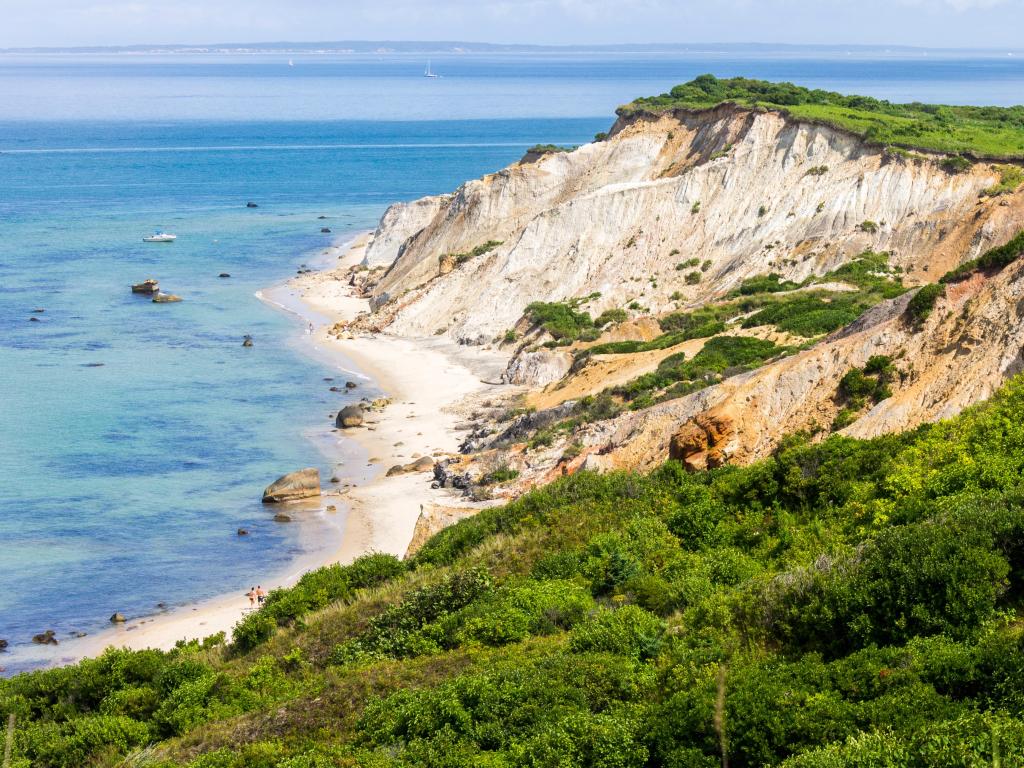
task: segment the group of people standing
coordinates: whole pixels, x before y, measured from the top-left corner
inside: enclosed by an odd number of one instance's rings
[[[267,592],[259,585],[250,588],[246,595],[249,598],[250,608],[261,606],[266,599]]]

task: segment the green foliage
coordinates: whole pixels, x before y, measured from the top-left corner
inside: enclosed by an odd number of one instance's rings
[[[701,282],[702,276],[701,272],[697,271],[691,271],[685,275],[684,281],[688,285],[695,285]]]
[[[186,643],[170,652],[113,650],[80,664],[0,680],[0,714],[17,714],[14,768],[133,765],[202,768],[334,768],[338,766],[605,766],[612,768],[721,765],[719,721],[732,766],[923,766],[1019,764],[1024,757],[1024,630],[1018,612],[1024,592],[1024,380],[1014,379],[986,403],[950,421],[865,441],[835,435],[815,444],[795,435],[759,464],[692,474],[673,461],[647,475],[578,473],[458,523],[435,536],[403,567],[387,559],[364,562],[362,575],[331,567],[310,573],[300,592],[323,584],[336,599],[261,645],[260,655],[224,654],[217,644]],[[869,397],[870,381],[889,374],[893,362],[879,356],[868,361],[849,390]],[[155,753],[125,758],[154,741]],[[377,583],[376,588],[351,592],[354,583]],[[275,604],[295,605],[282,590]]]
[[[578,299],[567,302],[533,302],[527,306],[526,313],[534,325],[538,325],[557,340],[573,341],[580,337],[581,333],[585,330],[591,329],[596,325],[588,313],[579,311],[579,307],[587,299]]]
[[[494,241],[492,240],[477,246],[467,252],[442,256],[442,259],[449,258],[453,258],[456,265],[460,265],[472,259],[485,254],[493,250],[502,244],[502,241]]]
[[[858,229],[859,229],[863,232],[871,234],[877,233],[878,229],[878,225],[876,222],[869,220],[865,220],[858,225]]]
[[[617,308],[614,308],[603,311],[594,321],[594,325],[599,328],[603,327],[609,324],[615,324],[623,322],[628,319],[628,314],[625,310]]]
[[[377,585],[404,572],[404,565],[393,556],[381,554],[364,555],[348,566],[333,565],[304,574],[295,586],[286,590],[273,590],[260,610],[250,613],[236,625],[233,635],[234,649],[239,652],[247,652],[269,639],[278,627],[290,625],[312,611],[322,608],[331,602],[350,598],[356,590]]]
[[[805,176],[822,176],[826,174],[829,170],[828,166],[824,165],[817,166],[813,166],[805,172]]]
[[[1024,230],[1023,229],[1004,245],[990,249],[977,258],[966,262],[945,274],[938,282],[945,284],[958,281],[967,277],[976,270],[1000,270],[1017,260],[1024,252]]]
[[[527,154],[535,154],[539,155],[565,153],[573,151],[577,148],[574,146],[565,146],[550,144],[538,144],[531,147],[527,150]],[[604,139],[596,139],[599,141]],[[603,137],[606,138],[607,134]]]
[[[1024,107],[1018,106],[1008,108],[934,105],[917,103],[899,104],[864,96],[847,95],[816,89],[809,89],[785,82],[778,83],[742,78],[719,79],[711,75],[702,75],[690,82],[674,87],[669,93],[637,100],[619,110],[621,114],[679,109],[696,110],[708,109],[726,101],[749,107],[780,110],[806,121],[833,126],[859,135],[874,145],[918,149],[954,154],[941,163],[951,172],[958,172],[971,165],[970,159],[955,154],[965,152],[978,157],[991,157],[996,159],[1024,157]]]
[[[503,465],[486,474],[481,482],[486,485],[502,483],[515,479],[519,476],[519,471],[508,467],[507,465]]]
[[[745,279],[734,293],[736,295],[747,296],[762,293],[772,293],[793,290],[799,287],[799,284],[786,280],[782,280],[781,275],[774,273],[766,275],[760,275]]]
[[[924,321],[931,313],[938,299],[944,295],[945,291],[943,284],[931,283],[921,287],[908,303],[906,313],[911,320],[917,323]]]
[[[994,166],[993,170],[998,170],[1000,174],[1000,181],[996,184],[986,189],[981,193],[985,196],[997,196],[1014,192],[1024,183],[1024,170],[1020,166],[1004,164],[998,166]]]

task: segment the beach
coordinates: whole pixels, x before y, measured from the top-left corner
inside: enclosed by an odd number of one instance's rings
[[[499,380],[506,361],[498,352],[461,346],[437,339],[408,339],[376,334],[340,339],[328,333],[336,323],[349,320],[369,309],[367,300],[354,295],[348,283],[347,270],[361,261],[371,234],[367,232],[324,250],[313,264],[319,268],[257,293],[266,304],[295,317],[295,345],[324,365],[325,377],[340,383],[348,380],[391,401],[385,408],[367,411],[363,427],[341,430],[334,428],[330,412],[324,414],[324,428],[308,435],[335,464],[335,476],[322,478],[321,498],[267,507],[266,514],[294,510],[299,522],[285,524],[310,526],[309,537],[323,537],[332,526],[339,530],[328,545],[308,538],[305,552],[284,571],[261,581],[268,590],[292,585],[307,571],[333,563],[346,564],[369,552],[405,555],[424,505],[460,506],[456,491],[431,487],[432,472],[416,472],[386,477],[388,467],[412,462],[419,456],[439,457],[457,453],[470,415],[481,402],[497,395],[505,388],[487,383]],[[23,655],[44,664],[67,663],[99,654],[107,647],[171,649],[178,641],[200,639],[222,631],[229,639],[234,625],[251,610],[244,594],[250,585],[240,585],[237,591],[149,616],[135,617],[93,635],[65,641],[56,649],[41,646]],[[328,522],[327,527],[300,520],[302,516]],[[287,466],[282,473],[300,468]]]

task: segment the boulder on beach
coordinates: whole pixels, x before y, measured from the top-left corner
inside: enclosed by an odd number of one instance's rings
[[[37,634],[32,637],[32,642],[41,645],[59,645],[58,640],[56,639],[54,630],[46,630],[45,632]]]
[[[154,303],[168,303],[181,302],[183,299],[179,296],[172,294],[158,293],[153,296],[152,301]]]
[[[358,427],[362,425],[364,420],[364,413],[362,408],[358,405],[349,405],[340,410],[336,418],[336,426],[340,428],[347,428]]]
[[[110,616],[110,623],[122,623],[126,622],[126,618],[121,612],[116,612]]]
[[[435,462],[430,456],[423,456],[410,463],[403,465],[396,465],[390,468],[386,474],[387,477],[406,474],[421,472],[433,471]]]
[[[159,292],[159,284],[157,280],[153,279],[148,279],[140,283],[131,285],[131,289],[132,293],[143,294],[154,294]]]
[[[320,478],[318,468],[306,468],[283,476],[266,488],[262,498],[263,503],[279,503],[320,496]]]

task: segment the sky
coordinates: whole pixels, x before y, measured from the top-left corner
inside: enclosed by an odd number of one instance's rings
[[[653,0],[207,0],[0,0],[0,48],[10,47],[157,44],[194,44],[271,41],[397,40],[448,40],[544,44],[761,42],[765,43],[903,45],[930,47],[1022,49],[1024,0]]]

